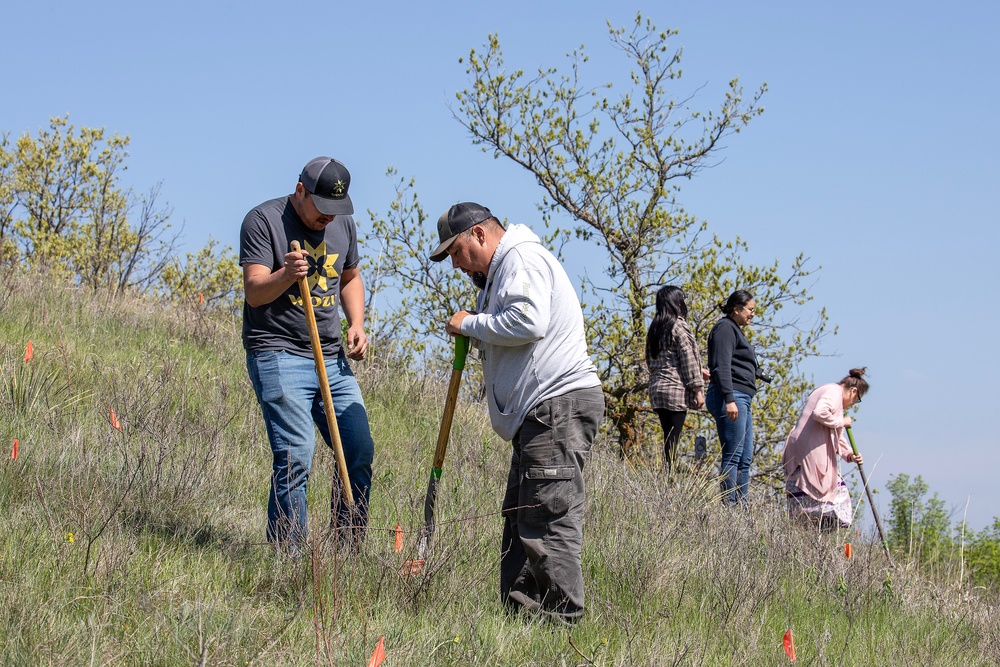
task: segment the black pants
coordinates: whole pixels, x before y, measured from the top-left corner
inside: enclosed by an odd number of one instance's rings
[[[677,446],[686,416],[686,411],[674,411],[658,408],[654,410],[659,418],[664,435],[664,460],[667,471],[670,472],[676,455]]]

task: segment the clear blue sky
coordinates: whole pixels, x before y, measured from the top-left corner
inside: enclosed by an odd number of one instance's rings
[[[679,95],[701,89],[695,106],[715,107],[729,79],[738,74],[748,91],[767,81],[766,113],[728,142],[724,162],[685,186],[682,204],[723,236],[741,235],[751,244],[753,260],[790,259],[801,250],[821,267],[813,293],[841,332],[826,343],[830,358],[809,361],[803,369],[819,383],[839,380],[851,366],[868,365],[873,386],[854,428],[876,487],[897,473],[920,474],[960,517],[969,498],[969,522],[978,529],[1000,514],[1000,439],[992,428],[992,387],[1000,375],[996,343],[1000,321],[992,296],[1000,275],[995,258],[1000,239],[997,211],[1000,89],[999,2],[715,2],[291,3],[214,1],[164,3],[36,1],[4,4],[0,130],[16,135],[47,126],[49,116],[68,114],[75,125],[102,126],[132,138],[126,182],[142,191],[162,180],[162,198],[172,206],[188,251],[203,246],[210,235],[236,248],[239,223],[247,210],[264,199],[290,192],[304,162],[325,153],[343,160],[353,172],[352,195],[363,231],[368,209],[385,212],[393,194],[386,167],[415,178],[420,200],[433,218],[456,200],[479,200],[510,220],[536,224],[539,192],[527,174],[474,148],[448,108],[467,79],[459,58],[497,32],[511,66],[562,65],[566,53],[583,43],[592,57],[586,74],[593,83],[624,79],[627,62],[608,45],[606,23],[629,25],[638,8],[662,28],[678,28],[685,56]]]

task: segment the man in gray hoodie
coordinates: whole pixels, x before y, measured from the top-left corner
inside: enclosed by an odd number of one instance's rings
[[[454,267],[468,274],[480,289],[476,312],[458,311],[447,320],[448,334],[469,336],[480,350],[492,427],[503,439],[512,441],[512,455],[503,505],[504,527],[501,548],[501,596],[505,604],[573,623],[583,615],[584,593],[581,559],[585,489],[582,473],[604,412],[603,390],[586,345],[580,302],[564,269],[530,229],[520,224],[505,229],[486,207],[470,202],[453,205],[438,221],[440,244],[429,257],[436,262],[450,256]]]

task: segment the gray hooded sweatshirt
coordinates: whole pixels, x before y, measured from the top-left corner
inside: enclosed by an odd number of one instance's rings
[[[529,411],[543,401],[575,390],[601,386],[600,380],[587,351],[582,310],[576,293],[565,271],[553,254],[544,247],[537,236],[525,225],[512,225],[504,233],[493,256],[487,277],[487,286],[478,296],[477,313],[466,318],[461,325],[462,333],[474,339],[481,351],[492,428],[505,440],[513,439]]]

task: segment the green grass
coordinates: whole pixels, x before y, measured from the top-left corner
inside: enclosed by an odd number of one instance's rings
[[[780,641],[787,628],[794,630],[799,665],[994,665],[1000,663],[1000,610],[997,598],[952,580],[929,580],[907,564],[892,568],[869,536],[853,537],[855,558],[843,558],[843,536],[820,535],[789,523],[782,507],[765,496],[747,513],[721,507],[709,472],[692,470],[666,482],[653,471],[621,461],[605,435],[597,442],[589,468],[584,559],[588,614],[572,629],[505,614],[498,600],[499,513],[510,449],[491,432],[483,406],[462,393],[438,501],[439,533],[422,575],[401,575],[404,560],[416,558],[416,537],[450,366],[406,374],[376,347],[370,361],[357,365],[376,440],[370,532],[359,553],[337,549],[326,538],[333,456],[319,448],[309,492],[313,541],[306,557],[293,561],[275,554],[262,539],[270,458],[262,421],[246,375],[237,322],[218,322],[196,308],[173,309],[145,298],[113,300],[79,290],[31,286],[6,277],[0,290],[0,665],[365,665],[380,636],[386,636],[387,665],[788,665]],[[393,552],[395,525],[406,530],[403,552]],[[12,462],[7,453],[14,437],[20,440],[20,457]],[[22,353],[31,339],[36,357],[25,365]],[[121,420],[122,432],[111,427],[109,409]]]

